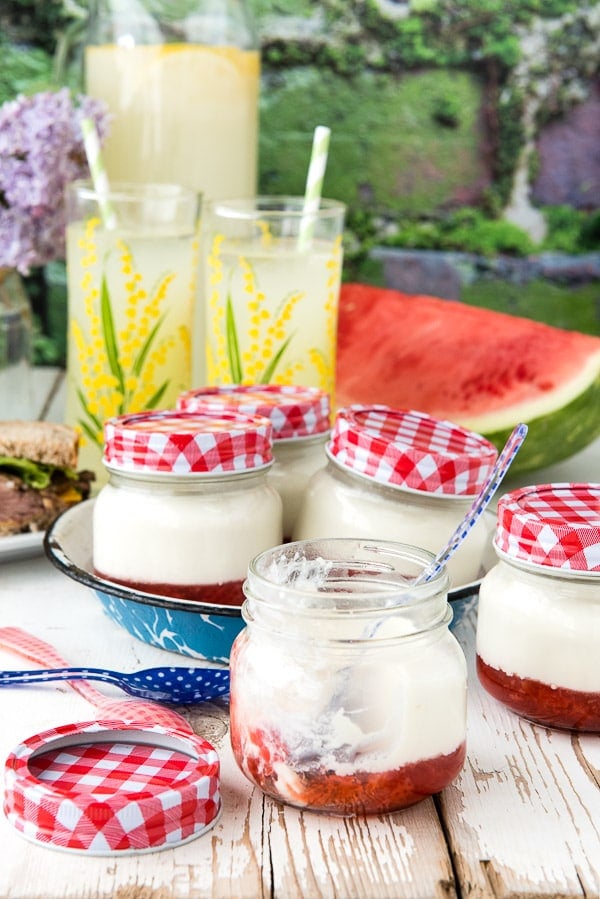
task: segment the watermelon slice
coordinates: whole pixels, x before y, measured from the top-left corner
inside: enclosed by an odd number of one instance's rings
[[[532,470],[552,464],[577,452],[600,435],[600,338],[545,325],[527,319],[428,296],[408,295],[392,290],[352,283],[342,285],[339,313],[336,402],[339,407],[352,403],[382,403],[397,408],[412,408],[466,426],[484,435],[500,448],[515,424],[522,420],[529,425],[529,434],[513,466],[513,471]]]

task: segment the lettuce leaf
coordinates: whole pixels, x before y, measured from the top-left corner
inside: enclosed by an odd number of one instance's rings
[[[73,469],[54,465],[34,462],[27,459],[0,455],[0,469],[6,469],[10,472],[17,473],[28,486],[37,489],[43,489],[49,485],[52,479],[53,473],[58,470],[62,471],[69,479],[76,479],[76,473]]]

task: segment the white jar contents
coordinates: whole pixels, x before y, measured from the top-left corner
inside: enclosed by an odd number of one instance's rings
[[[123,416],[106,422],[104,462],[111,478],[95,500],[93,520],[93,561],[95,571],[101,576],[145,592],[212,603],[239,606],[243,600],[242,585],[249,561],[258,553],[281,542],[281,499],[265,479],[271,460],[271,426],[267,419],[232,413],[210,415],[169,412],[156,412]]]
[[[480,435],[413,411],[403,412],[384,406],[354,406],[339,411],[326,451],[330,463],[311,478],[294,528],[293,539],[300,540],[324,537],[367,537],[392,540],[420,546],[435,554],[445,544],[465,515],[496,460],[497,450]],[[451,587],[466,585],[481,576],[482,562],[490,552],[493,521],[490,516],[482,516],[448,565]]]
[[[431,555],[413,547],[383,542],[334,539],[290,544],[267,551],[251,563],[245,587],[246,599],[242,613],[248,627],[236,638],[231,656],[231,735],[234,754],[242,772],[268,794],[293,805],[336,814],[384,813],[408,806],[443,788],[459,774],[465,758],[466,702],[466,664],[461,649],[447,627],[452,616],[447,601],[447,576],[444,570],[428,584],[411,587],[410,582],[431,559]]]
[[[320,389],[301,386],[268,384],[270,385],[236,385],[220,387],[204,387],[185,392],[178,399],[178,409],[189,411],[217,412],[232,408],[244,414],[265,416],[270,420],[273,430],[273,453],[274,463],[267,478],[281,496],[283,507],[283,538],[289,541],[310,477],[326,464],[325,446],[330,435],[330,403],[328,394]]]
[[[485,689],[515,712],[545,725],[584,731],[600,731],[600,667],[597,662],[600,642],[600,484],[550,484],[523,488],[508,494],[499,501],[495,547],[499,557],[498,564],[485,576],[480,589],[477,631],[477,673]]]

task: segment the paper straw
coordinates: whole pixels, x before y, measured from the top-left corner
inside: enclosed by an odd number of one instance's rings
[[[80,124],[83,137],[85,150],[92,180],[95,189],[104,226],[109,230],[113,230],[116,226],[117,222],[114,209],[109,199],[110,187],[101,153],[99,137],[93,120],[88,117],[83,117]]]
[[[317,126],[314,132],[311,156],[306,183],[303,208],[303,217],[300,225],[299,236],[299,244],[301,249],[305,248],[313,237],[317,212],[319,208],[321,199],[323,182],[327,161],[330,136],[331,132],[327,126]]]

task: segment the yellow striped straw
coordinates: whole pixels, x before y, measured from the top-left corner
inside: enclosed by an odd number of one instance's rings
[[[117,222],[115,211],[109,199],[110,187],[100,148],[100,142],[96,128],[92,119],[84,116],[81,120],[81,129],[89,168],[94,188],[97,195],[99,207],[104,226],[109,230],[115,229]]]
[[[312,239],[314,232],[316,217],[320,204],[323,182],[327,161],[331,130],[325,126],[317,126],[314,131],[312,149],[305,189],[302,220],[300,224],[299,235],[299,243],[300,249],[305,249]]]

